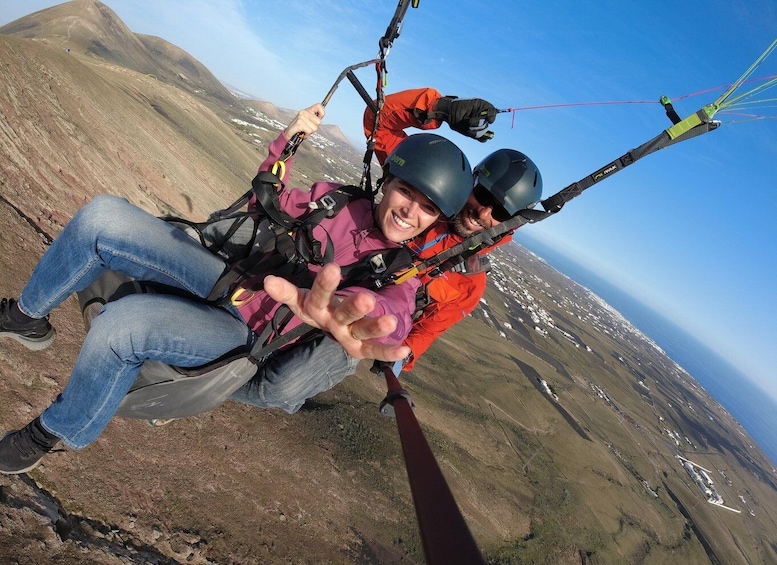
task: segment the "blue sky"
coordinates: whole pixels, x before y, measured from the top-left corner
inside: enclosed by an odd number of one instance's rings
[[[777,295],[777,124],[775,108],[753,109],[770,119],[730,123],[734,118],[718,115],[724,124],[718,130],[649,156],[592,188],[551,219],[522,229],[525,233],[559,249],[615,283],[712,346],[777,400]],[[431,85],[446,94],[485,98],[501,109],[581,102],[656,101],[662,94],[673,98],[734,82],[777,37],[777,4],[772,0],[688,0],[681,2],[534,0],[529,1],[421,0],[419,8],[408,10],[402,31],[388,57],[389,91]],[[277,0],[104,0],[133,31],[163,37],[194,55],[226,83],[287,108],[300,108],[322,99],[343,67],[373,58],[397,4],[395,0],[298,0],[290,3]],[[517,148],[532,157],[543,173],[546,197],[651,138],[670,125],[658,103],[584,106],[521,111],[497,117],[494,140],[484,145],[441,129],[464,149],[473,164],[498,147]],[[329,103],[326,121],[337,124],[360,147],[362,102],[346,80]],[[0,5],[0,25],[58,2],[44,0],[4,0]],[[715,99],[720,91],[676,101],[675,106],[682,118]],[[777,53],[753,75],[757,77],[777,74]],[[357,73],[369,90],[373,90],[374,72],[370,68]],[[777,88],[761,97],[777,96]]]

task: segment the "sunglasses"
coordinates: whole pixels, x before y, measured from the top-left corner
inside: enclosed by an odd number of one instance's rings
[[[478,184],[473,188],[473,195],[479,204],[482,206],[491,208],[491,216],[495,221],[503,222],[511,218],[512,216],[495,198],[491,192],[482,185]]]

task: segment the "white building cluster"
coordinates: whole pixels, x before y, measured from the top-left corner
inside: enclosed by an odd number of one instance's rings
[[[707,470],[689,460],[678,455],[676,456],[689,475],[694,481],[697,486],[706,497],[709,503],[719,505],[723,505],[724,501],[715,488],[714,483]]]

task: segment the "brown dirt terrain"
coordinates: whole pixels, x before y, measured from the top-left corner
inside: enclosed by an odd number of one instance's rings
[[[416,403],[416,414],[478,544],[490,563],[777,563],[777,480],[774,469],[738,424],[695,381],[603,302],[516,245],[500,250],[486,299],[476,313],[441,337],[403,382]],[[293,415],[227,403],[215,410],[156,430],[137,420],[115,419],[98,441],[81,451],[55,452],[29,475],[0,478],[0,560],[4,563],[109,564],[420,563],[424,560],[395,423],[377,413],[386,388],[363,364],[355,375]],[[244,193],[270,139],[289,113],[267,105],[226,98],[201,67],[158,38],[135,37],[105,6],[92,0],[78,0],[0,29],[0,283],[6,296],[17,296],[46,247],[77,209],[98,193],[119,194],[157,215],[171,211],[198,220]],[[0,429],[16,429],[45,409],[63,387],[85,334],[74,298],[51,314],[59,333],[55,346],[36,354],[7,339],[0,348]],[[334,133],[328,143],[303,145],[295,169],[295,185],[337,174],[356,181],[360,156]],[[711,470],[726,504],[742,511],[740,515],[709,504],[674,456],[679,453]],[[336,171],[327,164],[334,154],[355,164],[352,170]],[[538,379],[546,381],[557,398],[545,392]],[[753,516],[739,501],[745,497]]]

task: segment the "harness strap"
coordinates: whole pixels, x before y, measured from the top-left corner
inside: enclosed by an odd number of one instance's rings
[[[224,219],[237,212],[246,205],[249,201],[253,191],[249,190],[234,202],[226,208],[213,212],[205,223],[210,223]]]
[[[222,237],[220,244],[215,243],[205,247],[213,253],[217,253],[221,251],[226,243],[250,217],[249,213],[245,213],[240,216],[236,216],[234,221]],[[256,236],[256,225],[254,224],[252,231],[251,242],[253,242]]]
[[[413,256],[407,248],[401,247],[381,251],[374,253],[367,258],[351,265],[341,266],[341,273],[343,280],[338,288],[343,288],[356,285],[379,288],[384,285],[384,281],[394,273],[406,267],[407,263],[412,263]]]
[[[231,289],[239,279],[243,278],[248,273],[252,272],[262,259],[266,260],[265,268],[269,271],[274,268],[279,266],[286,262],[285,257],[277,255],[264,256],[258,253],[250,255],[244,259],[233,264],[221,277],[216,283],[206,299],[206,301],[215,303],[220,306],[225,304],[235,297],[233,292],[231,297],[226,295],[227,291]],[[246,289],[244,290],[256,292],[262,288]]]
[[[323,219],[335,217],[352,199],[368,197],[359,186],[343,186],[324,195],[316,201],[309,203],[309,211],[300,218],[294,218],[280,208],[277,189],[280,182],[275,175],[259,173],[251,183],[257,199],[257,214],[266,216],[272,224],[268,228],[275,231],[275,253],[268,253],[263,251],[251,253],[245,258],[234,263],[215,284],[207,300],[222,305],[231,300],[240,302],[238,293],[242,291],[254,293],[261,289],[261,281],[257,280],[248,287],[241,285],[252,279],[258,279],[263,272],[291,278],[299,284],[310,284],[312,279],[302,265],[309,264],[323,265],[334,259],[334,248],[328,236],[323,244],[313,235],[313,230]]]
[[[260,215],[268,216],[274,223],[291,228],[297,220],[282,210],[279,203],[278,192],[283,189],[283,183],[279,177],[268,171],[260,171],[252,181],[252,191],[256,198],[255,203],[256,208]]]
[[[261,366],[270,354],[287,345],[295,340],[306,341],[323,333],[323,331],[305,324],[301,324],[283,335],[278,335],[267,344],[264,343],[272,331],[268,331],[269,325],[257,340],[248,355],[248,359],[257,366]]]

